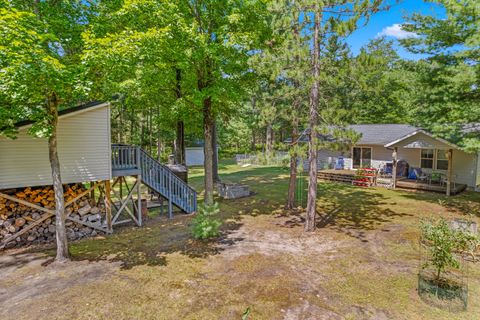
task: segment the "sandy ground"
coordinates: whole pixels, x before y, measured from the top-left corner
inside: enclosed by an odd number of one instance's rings
[[[237,319],[238,308],[231,308],[219,301],[208,300],[216,293],[211,283],[217,283],[219,295],[226,287],[236,294],[228,298],[230,303],[236,304],[238,299],[244,299],[246,306],[263,300],[257,308],[270,308],[269,304],[274,304],[272,319],[392,319],[396,317],[387,311],[368,306],[345,304],[341,298],[325,288],[324,283],[332,280],[332,275],[327,272],[336,260],[347,260],[353,249],[366,252],[368,267],[393,269],[397,272],[413,272],[416,265],[395,263],[390,266],[380,261],[383,254],[383,241],[387,233],[389,238],[402,232],[401,225],[390,225],[388,231],[371,231],[360,240],[339,236],[337,231],[327,229],[313,234],[304,234],[300,216],[263,216],[243,218],[241,227],[233,230],[215,245],[219,253],[206,257],[194,276],[184,280],[190,285],[187,291],[170,292],[170,299],[184,299],[187,295],[192,312],[183,309],[177,316],[195,319],[204,319],[200,306],[219,307],[219,319]],[[60,265],[52,263],[52,259],[41,252],[8,251],[0,256],[0,319],[63,319],[81,317],[77,312],[72,313],[73,308],[61,309],[52,300],[78,304],[82,308],[102,308],[102,302],[89,307],[89,297],[77,295],[87,288],[85,292],[96,286],[103,291],[105,282],[130,281],[139,286],[133,270],[122,270],[122,263],[108,256],[98,261],[75,261]],[[179,317],[164,314],[145,318],[160,319],[173,319]],[[268,315],[260,313],[250,319],[269,319]],[[99,310],[99,318],[108,318],[109,311]],[[148,282],[143,284],[144,288],[149,286]],[[113,292],[106,292],[106,298]],[[58,300],[59,295],[66,298]],[[360,249],[353,247],[360,245]]]
[[[348,207],[340,208],[341,202],[325,204],[326,212],[319,217],[320,228],[314,233],[304,233],[302,214],[270,214],[252,215],[247,212],[230,217],[219,239],[207,243],[192,241],[188,226],[191,217],[181,217],[172,221],[152,220],[142,229],[132,228],[104,239],[83,241],[71,244],[74,261],[61,265],[53,264],[50,250],[10,250],[0,254],[0,319],[240,319],[247,308],[251,311],[248,319],[377,319],[480,319],[480,268],[478,263],[471,266],[469,311],[460,313],[443,312],[422,302],[416,291],[419,266],[418,233],[418,218],[408,212],[413,200],[417,210],[431,211],[454,215],[436,203],[409,199],[409,193],[403,199],[390,191],[377,195],[373,192],[367,197],[357,196],[356,212],[359,216],[353,215]],[[242,210],[249,199],[244,199],[245,203],[236,203]],[[266,208],[270,204],[266,201],[262,206]]]

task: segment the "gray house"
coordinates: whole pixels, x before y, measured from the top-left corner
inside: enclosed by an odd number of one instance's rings
[[[395,164],[395,160],[407,162],[410,168],[418,168],[427,174],[434,172],[444,173],[455,184],[461,184],[480,192],[480,153],[474,154],[466,153],[453,143],[434,136],[423,129],[403,124],[367,124],[363,125],[351,125],[347,127],[361,135],[360,139],[345,152],[326,150],[318,150],[318,169],[333,169],[335,164],[341,156],[344,160],[344,170],[355,170],[361,168],[372,168],[381,169]],[[303,132],[300,141],[308,141],[307,132]],[[309,163],[305,163],[306,168]]]

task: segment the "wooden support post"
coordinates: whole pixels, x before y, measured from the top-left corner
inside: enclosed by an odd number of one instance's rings
[[[106,220],[107,228],[111,233],[113,228],[112,225],[112,217],[111,198],[111,185],[110,180],[106,180],[105,183],[105,200]]]
[[[393,164],[392,177],[393,178],[392,183],[392,188],[394,189],[396,188],[397,180],[397,171],[398,153],[398,147],[394,147],[394,150],[392,156],[393,160]]]
[[[159,198],[160,206],[160,212],[161,216],[163,216],[164,210],[164,201],[163,196],[159,195],[158,198]]]
[[[90,196],[91,204],[93,207],[96,203],[95,198],[95,189],[93,189],[90,192]],[[93,182],[90,182],[90,188],[93,184]]]
[[[138,175],[137,178],[137,215],[138,225],[141,226],[142,226],[142,208],[141,189],[141,175]]]
[[[170,219],[174,218],[173,217],[173,213],[172,196],[172,179],[169,175],[168,180],[168,214]]]
[[[451,195],[451,191],[452,175],[452,170],[453,154],[453,150],[451,149],[449,149],[447,153],[448,164],[447,175],[447,176],[446,195],[449,196]]]
[[[119,191],[120,193],[120,199],[123,199],[123,177],[120,177],[119,179],[120,187]]]
[[[125,200],[120,198],[114,189],[112,189],[113,194],[120,200],[120,205],[119,209],[112,201],[112,205],[116,208],[117,211],[115,215],[112,220],[112,224],[115,225],[117,220],[124,209],[127,213],[128,213],[134,222],[138,225],[139,225],[138,221],[134,213],[135,212],[132,212],[128,206],[129,201],[131,201],[133,205],[134,209],[135,207],[135,203],[133,199],[133,195],[135,191],[135,190],[138,186],[139,182],[138,179],[135,184],[132,188],[133,189],[128,189],[128,185],[126,189],[130,191],[129,192]]]

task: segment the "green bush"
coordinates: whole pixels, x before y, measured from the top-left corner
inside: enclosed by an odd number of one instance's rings
[[[200,206],[198,214],[194,217],[193,222],[192,233],[195,239],[208,239],[219,235],[219,227],[221,226],[221,222],[217,219],[215,219],[219,212],[220,211],[218,203],[214,203],[213,205],[206,205]]]
[[[423,221],[421,225],[423,244],[427,247],[429,254],[429,258],[422,268],[433,266],[436,271],[436,280],[439,281],[442,273],[448,269],[446,268],[460,269],[460,263],[458,259],[458,255],[468,252],[476,245],[477,239],[472,233],[461,230],[453,230],[443,218],[435,222],[427,221]]]

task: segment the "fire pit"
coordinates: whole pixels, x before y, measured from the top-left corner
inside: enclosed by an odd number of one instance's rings
[[[249,187],[246,185],[231,183],[220,183],[217,185],[218,193],[222,198],[227,199],[235,199],[249,196],[250,194]]]

